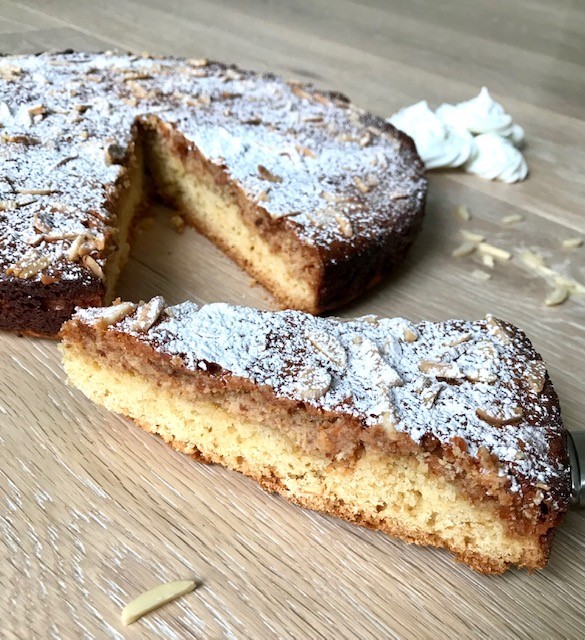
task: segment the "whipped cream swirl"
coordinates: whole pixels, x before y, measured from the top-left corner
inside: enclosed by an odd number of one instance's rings
[[[511,144],[508,139],[494,133],[485,133],[475,137],[476,153],[463,167],[466,172],[477,175],[485,179],[496,180],[507,183],[512,183],[526,179],[528,172],[527,165],[522,153]]]
[[[473,137],[467,130],[455,128],[444,122],[435,115],[426,101],[421,101],[399,111],[388,119],[390,123],[413,138],[418,152],[427,169],[431,169],[443,167],[459,167],[468,161],[474,154],[474,142]]]
[[[508,139],[512,143],[520,149],[524,142],[524,130],[518,125],[514,123],[511,115],[507,113],[502,105],[492,99],[486,86],[484,86],[477,97],[454,105],[444,104],[437,109],[436,114],[444,123],[452,127],[464,128],[474,134],[491,133],[497,134]]]

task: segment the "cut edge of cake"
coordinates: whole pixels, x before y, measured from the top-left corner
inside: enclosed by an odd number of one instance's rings
[[[483,460],[484,470],[466,462],[464,452],[455,445],[450,454],[415,445],[409,438],[394,437],[395,446],[379,445],[375,429],[370,429],[372,437],[351,442],[360,427],[350,415],[317,409],[299,397],[295,401],[277,396],[272,388],[235,376],[211,361],[193,370],[186,367],[183,357],[172,356],[136,335],[136,323],[152,324],[152,302],[139,308],[124,302],[105,311],[76,316],[64,326],[62,348],[64,364],[70,383],[100,405],[128,417],[178,450],[202,461],[221,464],[257,480],[266,490],[278,492],[290,501],[396,536],[406,541],[449,549],[459,560],[482,573],[500,573],[513,565],[533,570],[544,566],[549,556],[555,527],[563,518],[567,505],[566,478],[548,489],[556,494],[557,511],[541,517],[531,498],[504,513],[500,499],[478,490],[478,474],[491,470],[489,457]],[[536,513],[536,521],[521,523],[522,509]],[[453,464],[462,464],[464,476],[454,477]],[[158,314],[165,314],[165,305],[157,301]],[[564,463],[563,452],[558,450],[560,468]]]

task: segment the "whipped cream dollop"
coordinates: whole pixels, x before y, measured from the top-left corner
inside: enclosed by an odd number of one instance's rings
[[[474,134],[491,133],[497,134],[508,139],[513,144],[519,148],[523,145],[525,136],[523,128],[513,122],[512,116],[506,112],[503,106],[492,99],[486,86],[484,86],[476,98],[453,105],[449,104],[443,104],[435,111],[438,118],[451,127],[462,128],[467,130]]]
[[[528,168],[522,153],[507,139],[495,133],[484,133],[475,137],[476,153],[463,167],[465,171],[479,176],[485,179],[496,180],[507,183],[512,183],[526,179]]]
[[[392,116],[388,120],[392,125],[408,134],[414,140],[417,150],[427,169],[431,169],[443,167],[459,167],[468,161],[474,154],[474,140],[472,135],[464,129],[453,127],[439,119],[431,109],[426,101],[422,101],[404,108]]]

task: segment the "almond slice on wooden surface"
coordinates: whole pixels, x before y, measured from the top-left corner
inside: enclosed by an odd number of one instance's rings
[[[191,592],[196,588],[196,583],[192,580],[185,580],[181,581],[175,581],[159,585],[150,590],[143,593],[129,603],[123,608],[121,616],[122,624],[128,625],[136,621],[144,615],[160,607],[165,604]]]

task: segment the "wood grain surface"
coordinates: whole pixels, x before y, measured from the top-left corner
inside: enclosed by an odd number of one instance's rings
[[[123,419],[94,406],[80,394],[66,387],[55,343],[0,334],[0,638],[544,638],[582,638],[585,633],[585,512],[572,512],[558,534],[549,566],[537,574],[513,571],[496,578],[477,575],[442,552],[412,546],[288,504],[236,474],[183,457]],[[452,171],[431,174],[427,223],[404,269],[341,314],[403,315],[412,319],[477,318],[490,311],[525,328],[548,363],[569,429],[585,428],[585,301],[576,296],[557,309],[543,306],[547,284],[524,267],[518,255],[528,247],[542,252],[554,267],[585,284],[585,249],[562,250],[562,239],[585,235],[585,4],[571,1],[358,0],[240,0],[228,1],[150,0],[0,0],[0,51],[13,53],[68,48],[133,50],[212,57],[346,91],[357,103],[383,115],[425,97],[432,105],[471,98],[484,83],[526,129],[530,179],[518,185],[500,185]],[[156,225],[139,236],[118,289],[121,297],[134,300],[161,293],[173,303],[188,298],[201,302],[222,301],[273,308],[273,301],[202,237],[190,230],[180,236],[172,231],[167,210],[155,206]],[[165,580],[196,578],[198,590],[125,628],[120,623],[120,608],[133,597]],[[451,258],[460,226],[484,233],[490,241],[513,252],[513,260],[496,266],[489,281],[481,282],[469,275],[478,266],[476,257]],[[468,205],[474,219],[464,225],[453,213],[458,205]],[[511,228],[501,225],[502,216],[520,212],[525,220]]]

